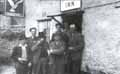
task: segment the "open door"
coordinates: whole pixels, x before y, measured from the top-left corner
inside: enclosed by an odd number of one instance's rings
[[[80,13],[80,10],[79,12],[69,13],[66,14],[62,16],[64,25],[64,28],[67,30],[69,30],[69,25],[71,24],[75,24],[76,26],[77,31],[82,32],[82,13]]]

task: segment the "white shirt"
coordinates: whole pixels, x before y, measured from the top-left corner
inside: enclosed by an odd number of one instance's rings
[[[21,60],[22,60],[26,61],[27,59],[27,48],[26,50],[27,44],[24,45],[20,44],[19,45],[22,49],[22,55],[20,59]]]

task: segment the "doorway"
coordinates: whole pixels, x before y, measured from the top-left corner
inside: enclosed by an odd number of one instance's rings
[[[79,10],[78,12],[70,13],[68,13],[62,16],[63,21],[64,25],[64,28],[67,30],[69,30],[69,25],[71,24],[75,24],[76,26],[76,30],[81,33],[82,31],[82,14]]]

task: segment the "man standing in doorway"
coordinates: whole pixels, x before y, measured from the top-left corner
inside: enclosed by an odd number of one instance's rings
[[[82,55],[82,51],[84,47],[84,39],[82,34],[76,31],[76,25],[75,24],[71,24],[70,26],[70,30],[67,34],[69,38],[68,45],[69,59],[70,57],[69,62],[69,66],[70,70],[68,71],[72,71],[69,73],[76,74],[80,74],[80,70]]]

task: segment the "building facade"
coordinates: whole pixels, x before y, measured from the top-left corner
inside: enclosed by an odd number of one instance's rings
[[[16,32],[24,31],[25,29],[25,23],[24,8],[24,1],[20,0],[19,2],[19,0],[15,2],[16,1],[10,0],[0,0],[0,29],[1,31],[10,30]]]
[[[64,23],[65,28],[67,24],[71,24],[73,22],[79,25],[78,28],[79,26],[78,30],[80,30],[85,37],[85,46],[82,63],[82,69],[83,71],[87,71],[86,67],[88,67],[92,70],[98,70],[103,71],[107,73],[116,74],[120,74],[120,65],[119,67],[120,58],[119,53],[120,55],[120,46],[119,48],[120,42],[120,28],[119,30],[120,24],[119,20],[120,18],[120,5],[119,0],[82,0],[81,7],[77,9],[75,8],[67,10],[68,9],[62,9],[61,11],[61,1],[59,0],[52,0],[54,1],[48,0],[25,0],[25,20],[26,36],[29,37],[30,35],[29,29],[32,27],[36,27],[38,30],[38,32],[40,32],[44,30],[46,27],[49,31],[49,37],[51,37],[52,33],[54,33],[56,29],[55,27],[56,21],[50,17],[46,17],[49,16],[55,16],[55,17],[58,21]],[[10,17],[2,15],[0,15],[1,26],[5,26],[1,24],[5,24],[7,28],[8,26],[9,28],[8,24],[11,22],[8,20],[12,19]],[[79,15],[79,13],[81,14],[80,10],[82,10],[85,12],[81,15]],[[75,5],[72,3],[70,4],[67,5]],[[73,21],[73,19],[75,19],[78,21]],[[50,20],[45,20],[47,19],[52,19]],[[82,21],[82,25],[81,23]]]
[[[26,36],[29,37],[30,35],[29,29],[32,27],[36,27],[40,33],[41,32],[46,28],[49,30],[50,30],[50,35],[55,31],[55,27],[56,21],[55,22],[52,18],[50,21],[45,19],[49,19],[49,17],[46,17],[50,15],[60,14],[60,0],[52,0],[54,1],[48,0],[36,0],[32,1],[34,0],[28,0],[30,1],[26,0],[25,4],[26,6],[26,14],[25,12],[26,16],[26,21],[25,19],[26,23],[25,21],[26,27]],[[58,19],[56,20],[62,21],[60,16],[54,18]]]
[[[74,0],[76,1],[72,0],[71,1],[61,0],[52,0],[54,1],[48,0],[42,0],[38,1],[40,0],[29,1],[29,4],[27,0],[26,0],[25,4],[26,6],[26,11],[25,16],[26,14],[26,21],[25,19],[26,23],[25,22],[26,26],[26,36],[28,37],[30,36],[29,29],[32,27],[36,27],[38,30],[38,32],[42,32],[45,29],[47,29],[49,33],[48,33],[51,40],[52,32],[53,34],[56,30],[55,25],[56,23],[60,23],[61,25],[67,28],[68,26],[67,27],[65,26],[72,23],[77,23],[79,25],[81,24],[78,22],[81,22],[81,17],[80,19],[81,15],[79,14],[80,10],[80,0]],[[81,26],[77,26],[80,27],[81,29]],[[64,25],[65,23],[66,25]],[[31,5],[32,4],[34,5]],[[75,19],[76,18],[78,19]],[[49,19],[51,20],[48,20]]]
[[[120,43],[120,28],[119,30],[120,24],[119,20],[120,18],[120,11],[119,4],[120,6],[119,0],[87,0],[83,0],[83,10],[86,12],[83,15],[83,33],[85,37],[85,47],[83,61],[83,66],[85,71],[85,67],[87,66],[91,67],[89,68],[95,70],[99,70],[103,71],[107,73],[114,74],[119,74],[120,72],[120,65],[119,67],[120,55],[119,57],[120,49],[119,47]]]

